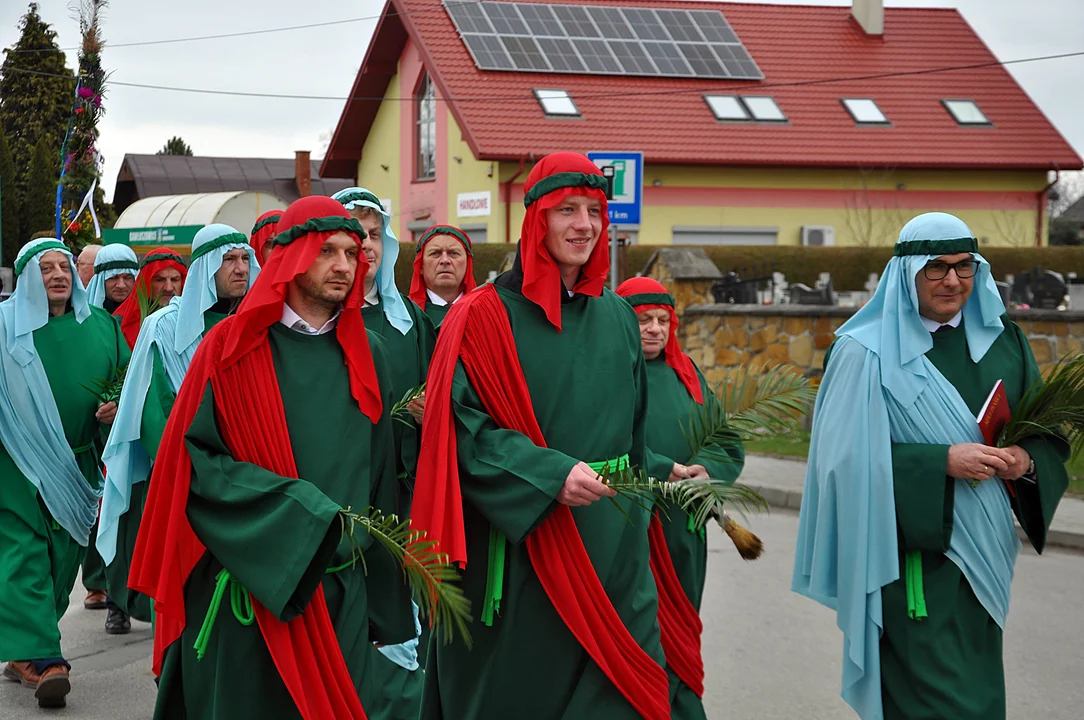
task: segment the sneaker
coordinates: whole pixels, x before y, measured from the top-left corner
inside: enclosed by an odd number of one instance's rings
[[[37,688],[40,677],[37,673],[31,661],[10,661],[4,668],[2,674],[4,678],[12,681],[19,682],[25,687],[33,689]]]
[[[45,670],[37,684],[35,694],[40,708],[61,708],[66,706],[66,696],[71,690],[68,667],[62,665],[53,665]]]
[[[84,601],[84,605],[85,609],[92,609],[97,610],[106,608],[107,593],[103,590],[88,590],[87,595]]]
[[[130,632],[131,628],[131,624],[130,617],[120,609],[115,607],[109,608],[105,624],[105,630],[107,634],[126,634]]]

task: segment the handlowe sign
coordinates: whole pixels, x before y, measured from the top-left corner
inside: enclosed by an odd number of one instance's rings
[[[457,194],[457,217],[476,217],[489,216],[491,213],[491,191],[480,191],[476,192],[461,193]]]
[[[198,225],[175,227],[103,229],[103,244],[122,243],[133,247],[163,245],[186,245],[190,246],[196,234],[204,226]]]

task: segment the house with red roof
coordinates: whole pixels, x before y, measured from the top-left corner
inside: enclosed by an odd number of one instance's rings
[[[388,0],[320,168],[321,177],[352,178],[381,197],[394,214],[400,239],[409,240],[435,222],[465,228],[476,241],[515,242],[523,215],[523,181],[535,161],[554,150],[642,152],[642,167],[620,167],[622,183],[642,176],[642,216],[619,230],[633,242],[656,244],[884,245],[893,242],[902,223],[922,211],[941,210],[961,215],[984,244],[1030,246],[1047,244],[1047,192],[1057,171],[1081,169],[1083,162],[956,9],[883,8],[881,0],[854,0],[851,7],[642,0]]]

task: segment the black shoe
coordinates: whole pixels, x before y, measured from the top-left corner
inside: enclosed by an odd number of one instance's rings
[[[107,634],[126,634],[130,632],[131,628],[131,621],[128,615],[118,608],[109,608],[107,618],[105,624],[105,630]]]

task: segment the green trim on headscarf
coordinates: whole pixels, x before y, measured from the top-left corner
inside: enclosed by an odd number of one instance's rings
[[[350,203],[363,201],[370,202],[382,209],[382,205],[379,199],[371,192],[360,190],[355,190],[344,195],[334,198],[344,206]]]
[[[228,245],[241,245],[248,246],[248,238],[243,234],[239,232],[233,233],[226,233],[208,242],[193,250],[191,256],[191,262],[194,262],[201,257],[218,248]]]
[[[468,238],[460,231],[453,227],[445,226],[436,226],[427,230],[420,238],[416,248],[416,255],[421,253],[426,242],[438,234],[450,235],[458,239],[463,245],[469,256],[473,257],[472,246]]]
[[[524,206],[528,207],[541,197],[561,188],[576,187],[585,187],[602,190],[604,192],[608,189],[609,181],[605,176],[576,172],[563,172],[545,177],[534,184],[524,197]]]
[[[954,239],[905,241],[896,243],[894,251],[894,255],[898,257],[920,255],[931,255],[935,256],[950,255],[962,253],[978,253],[978,240],[972,237],[963,237]]]
[[[146,255],[142,260],[140,264],[141,269],[147,266],[149,263],[161,260],[170,260],[178,263],[183,266],[185,266],[183,259],[180,255],[172,252],[159,252]]]
[[[17,260],[14,265],[14,274],[17,278],[21,273],[30,259],[44,252],[54,250],[60,250],[70,252],[68,247],[63,243],[58,240],[51,240],[41,244]]]
[[[667,293],[642,293],[630,295],[624,298],[633,307],[644,305],[662,305],[670,307],[674,307],[674,301],[672,296]]]
[[[270,246],[287,245],[299,238],[310,233],[319,232],[347,232],[355,234],[362,241],[368,236],[367,231],[363,228],[358,220],[352,217],[348,218],[337,216],[313,218],[300,225],[296,225],[278,234],[267,242]]]
[[[270,216],[256,223],[252,228],[251,235],[255,235],[256,234],[265,227],[277,223],[281,218],[281,214]]]
[[[134,271],[130,274],[136,274],[139,269],[139,263],[131,260],[117,260],[113,261],[108,261],[94,267],[94,274],[116,269],[128,269]]]

